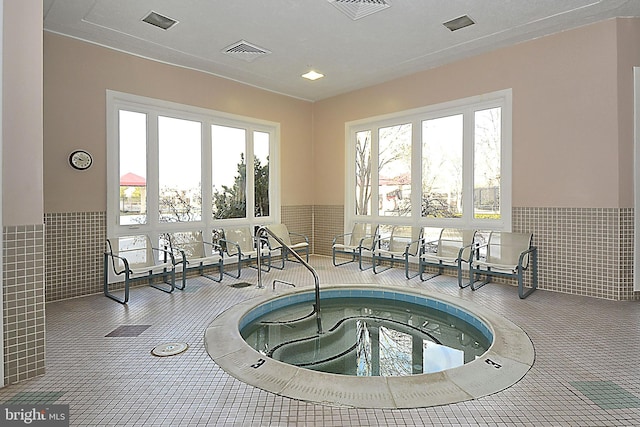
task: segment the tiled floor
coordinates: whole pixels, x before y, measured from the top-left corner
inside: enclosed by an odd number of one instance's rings
[[[201,278],[189,279],[186,291],[176,291],[170,295],[148,287],[133,288],[129,305],[123,306],[99,294],[47,304],[47,374],[0,390],[0,403],[21,402],[70,404],[71,425],[85,426],[110,425],[178,426],[183,425],[273,426],[304,425],[347,426],[380,425],[593,426],[640,425],[640,303],[606,301],[539,291],[524,300],[518,300],[516,287],[491,284],[475,292],[468,289],[459,290],[452,277],[440,277],[424,283],[417,278],[407,281],[401,268],[375,275],[370,271],[360,272],[354,264],[334,268],[329,258],[311,257],[322,283],[382,283],[401,287],[424,288],[474,301],[510,319],[528,332],[536,350],[536,361],[529,373],[517,384],[491,396],[446,406],[405,410],[358,409],[324,406],[283,398],[242,383],[226,374],[207,355],[203,342],[203,331],[216,315],[245,299],[271,292],[271,281],[276,278],[292,282],[299,286],[312,286],[314,280],[300,266],[288,263],[286,270],[264,274],[265,288],[231,286],[241,282],[256,283],[256,270],[244,270],[240,281],[226,277],[221,284]],[[173,357],[155,357],[149,353],[156,345],[169,342],[189,343],[189,350]],[[141,326],[152,325],[136,336],[106,336],[121,326]]]

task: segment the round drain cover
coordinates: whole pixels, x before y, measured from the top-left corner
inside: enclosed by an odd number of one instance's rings
[[[188,349],[188,344],[184,343],[177,343],[168,343],[159,345],[154,348],[151,352],[152,355],[162,357],[167,356],[171,356],[176,355],[185,351]]]

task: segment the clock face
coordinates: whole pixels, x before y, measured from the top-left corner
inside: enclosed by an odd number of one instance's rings
[[[72,167],[79,170],[86,170],[91,166],[92,162],[92,157],[87,151],[81,150],[77,150],[72,152],[69,158],[69,161]]]

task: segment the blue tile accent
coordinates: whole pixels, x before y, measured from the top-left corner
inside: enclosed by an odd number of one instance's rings
[[[436,299],[398,292],[384,290],[362,289],[330,289],[321,292],[321,299],[327,299],[372,298],[407,302],[425,307],[427,309],[437,310],[455,317],[475,327],[491,342],[493,341],[493,335],[489,327],[483,322],[471,313],[465,310]],[[240,325],[240,330],[265,314],[276,310],[296,304],[315,300],[315,292],[304,292],[288,296],[282,297],[266,302],[247,313],[241,318]]]

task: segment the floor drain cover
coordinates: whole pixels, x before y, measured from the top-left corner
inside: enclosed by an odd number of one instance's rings
[[[151,352],[151,354],[159,357],[170,356],[176,355],[185,351],[188,349],[188,344],[184,343],[166,343],[155,347]]]
[[[241,282],[233,284],[232,283],[231,287],[236,288],[243,288],[251,286],[253,284],[246,282]]]

